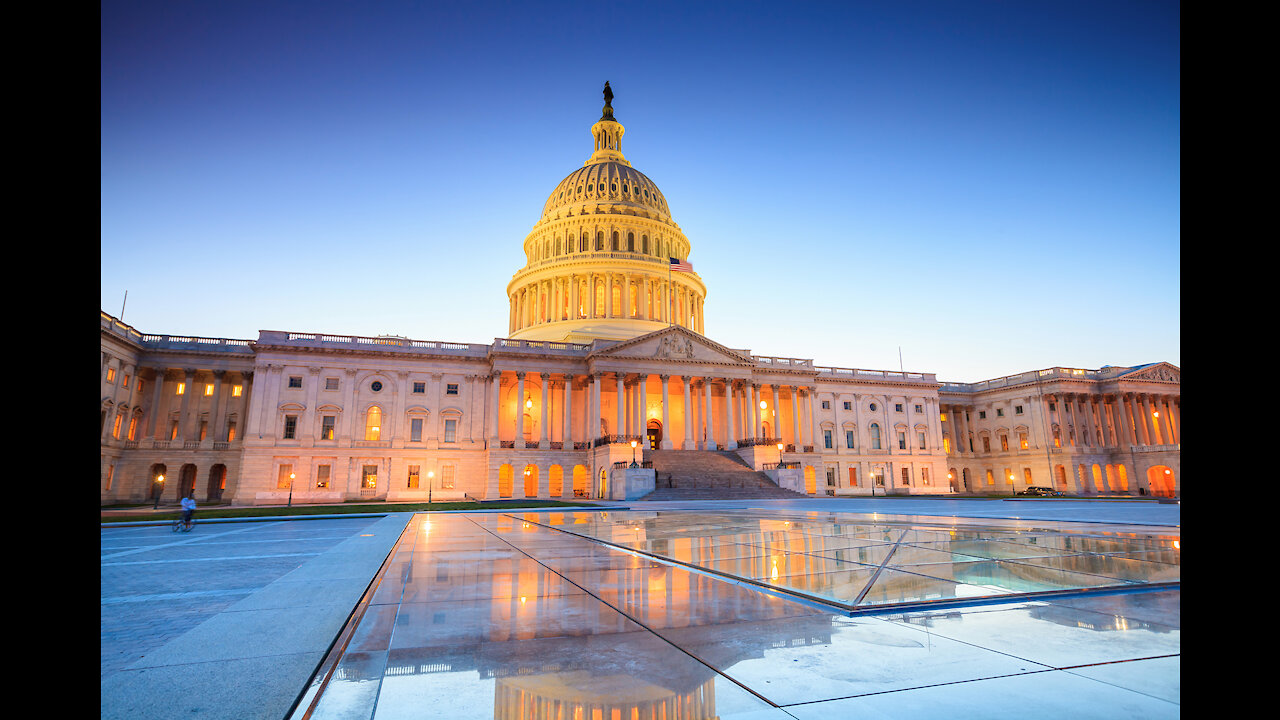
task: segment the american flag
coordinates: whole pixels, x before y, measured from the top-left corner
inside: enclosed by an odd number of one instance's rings
[[[670,262],[670,268],[672,271],[685,272],[694,272],[691,263],[672,257],[673,258],[669,258]]]

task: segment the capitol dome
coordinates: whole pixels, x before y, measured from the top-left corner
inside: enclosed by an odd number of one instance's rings
[[[613,117],[612,92],[606,82],[603,116],[591,128],[595,148],[582,167],[567,174],[547,197],[541,216],[523,242],[527,264],[514,275],[507,288],[510,306],[509,338],[590,343],[593,339],[625,340],[677,323],[701,334],[705,285],[688,264],[689,242],[671,216],[665,196],[651,179],[631,166],[620,149],[625,128]]]

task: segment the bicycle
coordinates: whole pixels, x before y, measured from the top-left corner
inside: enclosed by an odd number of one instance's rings
[[[196,523],[196,518],[193,516],[184,522],[185,521],[180,517],[174,520],[172,527],[172,532],[190,532]]]

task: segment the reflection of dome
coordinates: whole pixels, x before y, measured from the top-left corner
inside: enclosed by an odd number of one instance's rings
[[[671,260],[687,261],[691,245],[672,218],[665,197],[653,181],[632,166],[620,150],[625,128],[614,119],[609,91],[603,116],[592,127],[593,151],[582,167],[566,175],[549,195],[541,215],[524,241],[526,266],[515,274],[507,288],[510,306],[509,337],[518,339],[587,342],[594,339],[621,340],[636,337],[676,323],[702,334],[703,302],[707,291],[699,276],[692,271],[672,273]]]

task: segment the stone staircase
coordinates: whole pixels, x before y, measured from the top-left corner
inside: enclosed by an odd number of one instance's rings
[[[646,500],[741,499],[748,498],[798,498],[807,496],[779,487],[765,473],[754,470],[732,451],[645,450],[644,460],[652,462],[657,478],[655,491],[641,499]]]

